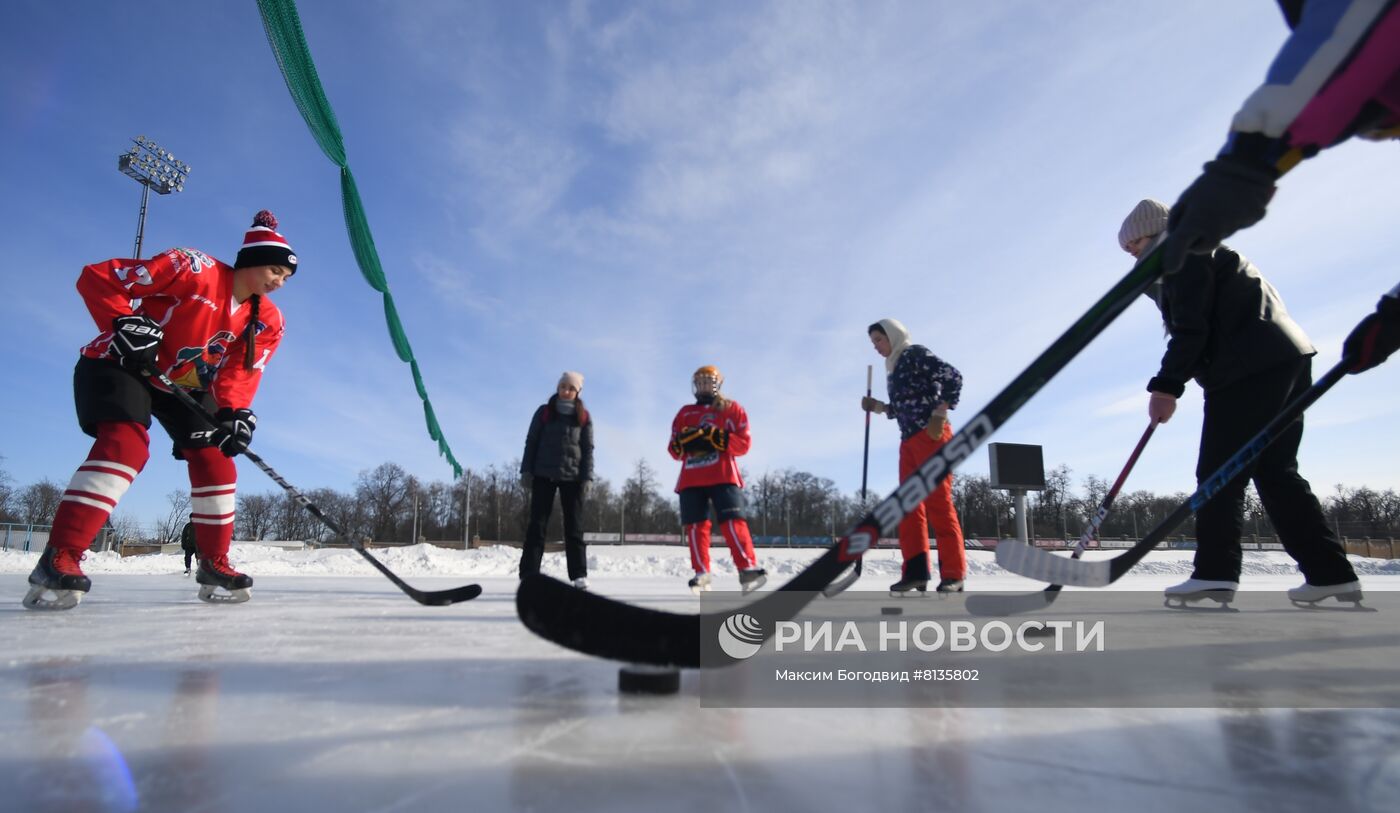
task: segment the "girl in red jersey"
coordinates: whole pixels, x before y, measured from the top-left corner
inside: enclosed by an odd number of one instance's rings
[[[232,267],[188,247],[173,249],[148,260],[116,259],[84,267],[76,286],[101,333],[82,350],[73,378],[79,426],[96,441],[63,494],[46,548],[30,577],[25,607],[41,609],[71,609],[92,586],[78,564],[101,527],[149,458],[149,429],[153,415],[174,441],[174,456],[188,463],[199,566],[196,575],[203,601],[246,602],[253,579],[233,569],[226,559],[234,527],[236,468],[231,458],[248,447],[257,421],[250,407],[265,365],[282,339],[285,324],[278,308],[264,297],[280,288],[296,270],[298,261],[270,212],[258,212]],[[218,429],[211,430],[161,385],[153,373],[159,371],[186,389],[217,417]]]
[[[673,421],[669,452],[673,458],[683,463],[676,489],[680,499],[680,511],[695,576],[688,582],[691,590],[697,594],[710,588],[710,504],[713,503],[723,536],[730,549],[739,572],[740,585],[745,593],[755,590],[766,581],[766,571],[758,566],[749,530],[744,515],[743,483],[736,458],[748,452],[751,444],[747,414],[738,403],[719,394],[723,379],[715,366],[700,367],[693,375],[692,386],[697,402],[682,407]]]

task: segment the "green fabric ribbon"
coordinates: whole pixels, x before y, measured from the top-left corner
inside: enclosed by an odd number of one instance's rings
[[[257,0],[268,40],[293,100],[323,153],[340,168],[342,200],[346,229],[358,267],[368,284],[382,295],[387,326],[396,353],[401,360],[410,364],[416,390],[423,403],[425,422],[430,436],[437,442],[439,453],[447,459],[458,478],[464,471],[454,456],[438,423],[419,369],[390,292],[355,182],[347,161],[343,141],[334,112],[325,95],[307,45],[295,3],[291,0]]]

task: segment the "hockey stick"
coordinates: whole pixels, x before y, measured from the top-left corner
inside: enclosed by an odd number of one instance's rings
[[[363,543],[348,536],[308,498],[288,482],[251,450],[245,449],[241,454],[252,462],[281,487],[298,503],[332,531],[337,538],[350,546],[406,594],[421,604],[432,606],[444,606],[476,598],[482,591],[480,585],[472,584],[453,589],[438,591],[425,591],[414,588],[405,582],[365,549]],[[157,378],[183,404],[187,407],[211,429],[217,429],[219,425],[215,418],[198,402],[165,374],[158,371],[146,370],[149,374]]]
[[[830,598],[842,593],[861,577],[863,570],[863,557],[858,559],[848,575],[833,583],[823,590],[823,595]],[[867,486],[871,413],[866,409],[865,416],[864,441],[861,492],[862,506],[867,498]],[[866,398],[870,398],[872,394],[873,372],[873,365],[867,365],[867,383]]]
[[[1353,360],[1344,358],[1306,391],[1291,402],[1266,426],[1198,487],[1196,491],[1134,546],[1110,559],[1090,562],[1057,556],[1051,552],[1031,547],[1017,540],[998,543],[997,563],[1011,572],[1055,584],[1090,587],[1104,587],[1119,579],[1165,539],[1170,532],[1212,498],[1229,482],[1251,463],[1315,402],[1346,374]]]
[[[1015,595],[992,593],[974,593],[968,596],[965,605],[970,614],[981,616],[1006,616],[1044,609],[1053,604],[1062,588],[1062,584],[1052,584],[1040,591]],[[1154,421],[1149,424],[1120,474],[1101,502],[1081,535],[1070,558],[1080,559],[1088,545],[1097,535],[1118,494],[1158,424]]]
[[[1130,305],[1162,273],[1160,242],[942,447],[821,556],[782,587],[738,609],[761,619],[769,635],[778,620],[790,620],[880,538],[882,531],[893,532],[905,515],[927,497],[955,466],[967,458]],[[522,578],[515,601],[522,623],[538,635],[575,651],[627,662],[700,667],[701,636],[714,634],[734,611],[703,614],[678,614],[637,606],[571,587],[540,573]]]

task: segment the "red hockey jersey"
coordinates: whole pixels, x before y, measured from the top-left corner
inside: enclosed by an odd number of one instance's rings
[[[743,483],[736,458],[747,453],[751,445],[747,413],[736,401],[728,400],[722,410],[712,405],[690,404],[681,408],[672,423],[672,438],[684,428],[713,426],[726,430],[729,434],[727,448],[722,452],[714,451],[698,454],[677,454],[668,447],[668,451],[674,459],[681,460],[683,464],[675,491],[679,492],[687,488],[728,483],[742,487]]]
[[[80,351],[85,357],[102,358],[108,354],[112,338],[112,322],[117,316],[141,314],[161,325],[165,335],[157,359],[157,368],[183,387],[211,391],[219,407],[245,408],[250,406],[265,366],[282,339],[285,327],[281,311],[265,296],[259,304],[255,365],[250,371],[243,368],[244,345],[243,336],[250,317],[251,303],[233,301],[234,268],[196,250],[177,247],[147,260],[114,259],[84,267],[76,286],[101,333]],[[156,379],[149,379],[152,386],[165,389]]]

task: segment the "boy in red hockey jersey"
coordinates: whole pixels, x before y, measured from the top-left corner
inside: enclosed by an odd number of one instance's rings
[[[766,571],[758,566],[747,522],[743,516],[744,499],[741,491],[743,484],[736,458],[749,450],[751,443],[746,412],[738,403],[721,395],[722,376],[715,366],[700,367],[693,375],[692,386],[697,403],[683,406],[673,421],[669,452],[673,458],[683,463],[676,490],[680,498],[680,511],[695,575],[689,582],[690,589],[697,594],[710,588],[710,503],[714,505],[722,533],[739,571],[740,586],[745,593],[755,590],[766,581]]]
[[[92,540],[149,458],[149,426],[154,415],[174,441],[174,456],[188,463],[199,566],[196,575],[203,601],[246,602],[253,579],[233,569],[227,558],[234,525],[236,468],[231,458],[248,447],[257,421],[250,407],[265,365],[282,339],[285,324],[278,308],[264,297],[280,288],[297,268],[297,259],[269,211],[257,213],[233,267],[188,247],[173,249],[148,260],[115,259],[84,267],[76,286],[101,333],[83,349],[73,376],[79,426],[96,441],[63,494],[46,548],[31,575],[24,606],[39,609],[68,609],[77,605],[91,584],[79,565]],[[218,429],[210,430],[160,383],[151,372],[163,372],[216,415]]]

